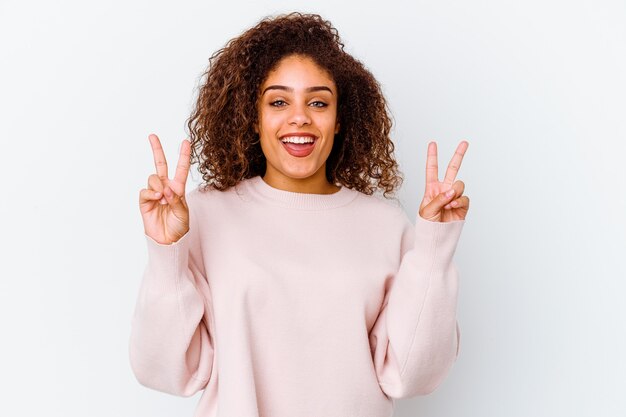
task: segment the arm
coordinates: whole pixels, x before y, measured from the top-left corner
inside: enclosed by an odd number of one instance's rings
[[[148,261],[140,288],[133,317],[129,347],[130,364],[137,379],[144,386],[160,391],[180,396],[191,396],[205,387],[213,371],[213,355],[214,349],[209,330],[212,314],[209,301],[204,299],[199,289],[209,295],[207,280],[202,271],[191,261],[189,251],[192,229],[177,241],[169,245],[161,244],[146,235],[148,251]]]
[[[405,216],[406,222],[402,238],[401,261],[397,274],[393,277],[387,290],[381,311],[370,333],[370,339],[375,369],[381,389],[390,397],[403,398],[429,394],[442,382],[458,355],[459,335],[456,314],[458,282],[458,273],[453,261],[453,256],[465,220],[444,223],[428,221],[418,216],[414,227]]]

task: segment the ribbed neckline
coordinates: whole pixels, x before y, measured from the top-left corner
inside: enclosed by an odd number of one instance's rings
[[[250,191],[264,199],[277,205],[289,208],[305,210],[322,210],[335,208],[346,205],[355,199],[359,192],[342,186],[337,192],[330,194],[298,193],[275,188],[266,183],[260,175],[247,179],[246,182]]]

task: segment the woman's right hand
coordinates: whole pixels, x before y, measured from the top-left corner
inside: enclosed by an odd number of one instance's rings
[[[152,133],[149,138],[154,157],[156,172],[148,177],[148,188],[140,191],[139,205],[144,225],[144,233],[160,244],[171,244],[179,240],[189,229],[189,210],[185,200],[185,188],[190,166],[190,158],[191,144],[187,139],[182,142],[179,159],[175,174],[174,179],[169,179],[166,159],[158,137]]]

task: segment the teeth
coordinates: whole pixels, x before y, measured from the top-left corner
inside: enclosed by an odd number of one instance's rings
[[[293,136],[295,137],[286,137],[280,140],[284,143],[288,143],[286,142],[293,143],[300,143],[298,144],[307,143],[313,143],[314,139],[311,137],[297,137]]]

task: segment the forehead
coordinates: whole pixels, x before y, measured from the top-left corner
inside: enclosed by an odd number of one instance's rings
[[[325,69],[321,67],[310,58],[305,56],[290,55],[284,58],[279,61],[275,68],[269,72],[267,77],[263,84],[265,86],[272,84],[279,84],[292,87],[308,87],[312,86],[325,85],[334,90],[335,84],[330,74]]]

